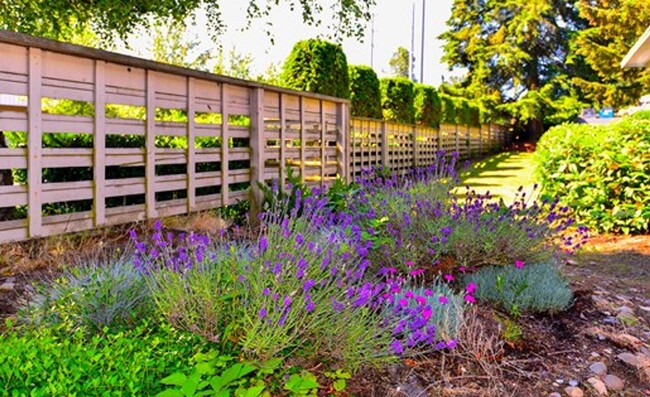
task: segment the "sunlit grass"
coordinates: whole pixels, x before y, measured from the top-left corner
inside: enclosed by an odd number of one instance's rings
[[[461,174],[462,185],[456,192],[459,196],[465,195],[465,186],[469,185],[471,189],[478,193],[483,194],[490,192],[493,197],[509,202],[514,198],[520,186],[523,186],[527,196],[532,194],[535,182],[533,159],[534,153],[522,152],[505,152],[471,164],[469,169]]]

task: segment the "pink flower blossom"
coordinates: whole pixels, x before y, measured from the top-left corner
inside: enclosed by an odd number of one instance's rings
[[[408,300],[403,298],[398,301],[398,302],[400,306],[404,307],[408,305]]]
[[[469,295],[470,294],[474,293],[477,289],[477,285],[474,283],[469,283],[466,288],[466,291]]]
[[[449,282],[453,281],[454,279],[453,275],[449,274],[446,274],[444,277],[445,280]]]
[[[475,297],[469,294],[466,294],[464,298],[467,303],[472,303],[472,304],[476,302],[476,301]]]
[[[424,305],[426,302],[426,298],[423,296],[416,296],[415,301],[420,305]]]
[[[407,267],[412,267],[414,264],[414,262],[412,261],[407,261],[406,264]]]
[[[409,274],[414,277],[420,276],[421,275],[425,273],[425,270],[423,269],[418,269],[411,271]]]
[[[433,292],[429,289],[425,289],[424,293],[426,297],[427,296],[432,296],[433,294]]]
[[[426,308],[422,310],[421,315],[424,320],[429,320],[431,317],[433,313],[431,308]]]
[[[443,305],[448,303],[448,298],[443,295],[440,295],[439,300],[440,303],[443,304]]]
[[[465,273],[466,269],[464,266],[461,266],[460,265],[459,270],[461,273]]]
[[[415,298],[413,297],[415,296],[414,293],[412,291],[408,291],[405,293],[405,297],[409,299]]]
[[[519,260],[515,260],[515,262],[514,263],[516,268],[521,269],[524,267],[525,263],[524,261]]]

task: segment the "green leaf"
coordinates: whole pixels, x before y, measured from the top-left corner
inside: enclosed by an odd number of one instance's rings
[[[156,397],[185,397],[184,395],[180,390],[176,389],[170,389],[164,391],[157,394]]]
[[[187,377],[184,373],[177,372],[165,378],[164,378],[160,381],[162,384],[169,385],[181,386],[187,381]]]

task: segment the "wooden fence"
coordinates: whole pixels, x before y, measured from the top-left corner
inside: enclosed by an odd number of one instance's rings
[[[24,139],[24,144],[7,146],[0,133],[0,243],[76,231],[148,218],[163,217],[231,205],[252,195],[255,203],[261,199],[256,183],[285,178],[289,168],[297,170],[309,185],[327,184],[339,177],[349,180],[359,174],[362,168],[385,165],[398,170],[431,163],[437,150],[458,151],[464,158],[503,146],[509,137],[503,127],[487,126],[480,129],[449,125],[436,129],[374,120],[349,118],[349,102],[343,99],[296,91],[167,65],[136,58],[0,30],[0,132]],[[59,148],[48,144],[59,136],[66,136],[71,145]]]

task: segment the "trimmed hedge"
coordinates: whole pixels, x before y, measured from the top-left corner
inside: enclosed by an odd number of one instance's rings
[[[289,88],[343,98],[350,98],[350,87],[346,57],[341,46],[330,42],[318,39],[309,39],[296,43],[284,64],[281,78],[284,86]]]
[[[415,108],[414,110],[414,85],[412,81],[403,77],[396,77],[394,78],[384,78],[380,80],[381,91],[382,97],[381,101],[384,119],[404,123],[412,124],[414,121]]]
[[[481,111],[479,106],[466,98],[453,96],[441,92],[440,96],[442,105],[442,122],[453,124],[467,125],[472,126],[480,126],[481,122]]]
[[[429,86],[422,84],[415,84],[415,98],[414,102],[415,114],[415,120],[416,124],[424,125],[436,128],[439,126],[442,117],[441,100],[434,87]]]
[[[351,115],[357,117],[366,117],[378,119],[382,119],[381,93],[379,80],[376,73],[371,67],[362,65],[353,65],[349,67],[350,90],[351,110]]]
[[[620,122],[606,126],[567,124],[555,127],[544,134],[538,143],[536,154],[536,165],[544,194],[550,198],[557,195],[561,202],[572,208],[578,221],[599,231],[631,234],[650,232],[650,148],[650,120],[628,118]]]

